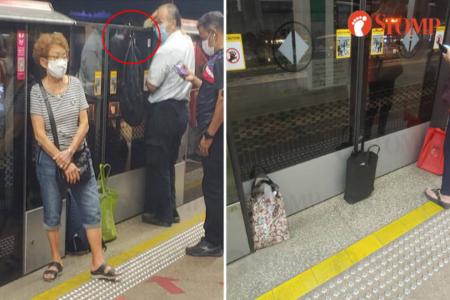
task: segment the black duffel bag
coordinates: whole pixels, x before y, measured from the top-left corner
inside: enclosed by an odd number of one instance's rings
[[[380,147],[377,145],[370,146],[367,151],[364,151],[364,143],[363,143],[360,151],[353,151],[347,162],[346,180],[344,198],[348,203],[353,204],[365,199],[370,196],[374,189],[374,184],[378,159],[378,155],[380,151]],[[375,153],[373,149],[378,149]]]

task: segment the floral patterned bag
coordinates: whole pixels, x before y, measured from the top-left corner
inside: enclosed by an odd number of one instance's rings
[[[265,174],[259,174],[255,179],[252,185],[251,194],[248,204],[249,219],[251,230],[252,228],[254,246],[255,250],[271,246],[283,241],[289,239],[288,224],[283,199],[278,186]]]

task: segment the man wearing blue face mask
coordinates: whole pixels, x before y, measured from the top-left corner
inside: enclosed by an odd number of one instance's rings
[[[146,157],[146,195],[143,218],[143,222],[166,227],[170,226],[175,222],[181,222],[176,210],[175,187],[175,166],[178,156],[181,139],[186,129],[188,121],[188,103],[192,84],[184,80],[176,71],[175,65],[185,65],[195,69],[194,47],[190,37],[181,31],[181,16],[176,6],[172,4],[164,4],[157,9],[153,16],[159,27],[161,44],[150,65],[146,85],[150,93],[148,100],[149,102],[145,125]]]

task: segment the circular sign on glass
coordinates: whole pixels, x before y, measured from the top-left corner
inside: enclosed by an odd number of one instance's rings
[[[278,65],[284,70],[290,72],[298,72],[303,70],[311,63],[313,47],[311,35],[307,27],[300,23],[296,22],[288,22],[279,27],[276,31],[272,41],[273,58]]]

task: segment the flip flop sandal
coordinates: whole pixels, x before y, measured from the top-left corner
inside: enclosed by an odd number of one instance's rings
[[[449,209],[450,207],[450,203],[445,203],[447,202],[442,201],[440,194],[440,189],[434,189],[430,190],[437,196],[437,198],[430,196],[425,190],[425,195],[428,199],[429,200],[444,208],[445,209]]]
[[[116,274],[115,269],[111,267],[110,268],[108,272],[106,272],[107,265],[106,264],[102,264],[97,270],[93,271],[91,271],[91,276],[93,279],[97,279],[111,281],[115,282],[118,281],[118,277],[117,279],[118,274]]]
[[[43,280],[48,282],[53,281],[59,276],[62,275],[63,267],[60,263],[54,261],[50,263],[49,263],[45,272],[44,270],[43,276]],[[57,272],[56,270],[50,270],[51,267],[55,267],[57,268]],[[51,277],[46,277],[46,275],[51,275]]]

